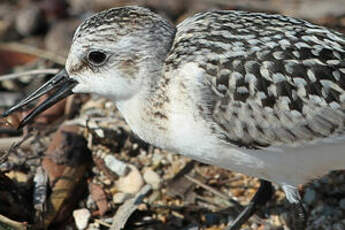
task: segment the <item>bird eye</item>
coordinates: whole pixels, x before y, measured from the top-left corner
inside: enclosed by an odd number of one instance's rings
[[[106,57],[107,57],[105,53],[98,51],[93,51],[88,54],[88,59],[92,64],[99,65],[103,63],[106,59]]]

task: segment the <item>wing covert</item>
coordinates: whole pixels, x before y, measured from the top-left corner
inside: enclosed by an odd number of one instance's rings
[[[215,126],[214,129],[227,141],[236,145],[251,148],[257,148],[275,145],[308,142],[333,135],[344,135],[345,115],[345,39],[344,35],[304,21],[283,16],[233,11],[214,11],[195,15],[178,26],[175,40],[166,62],[167,71],[178,68],[187,63],[194,62],[204,71],[204,77],[202,90],[208,92],[200,93],[202,111],[206,111]]]

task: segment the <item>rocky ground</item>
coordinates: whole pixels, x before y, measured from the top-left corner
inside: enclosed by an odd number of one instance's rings
[[[6,119],[0,120],[0,229],[38,229],[42,228],[57,229],[181,229],[192,230],[203,229],[214,230],[223,229],[228,221],[234,219],[240,210],[247,204],[258,188],[258,180],[243,175],[193,161],[185,157],[156,148],[140,141],[130,130],[112,103],[102,98],[88,95],[74,95],[56,105],[37,118],[34,123],[21,130],[16,130],[19,121],[30,109],[15,113]],[[85,17],[102,9],[126,5],[144,5],[169,18],[172,22],[177,23],[198,11],[214,8],[274,12],[302,18],[345,32],[345,0],[324,1],[320,0],[256,0],[246,1],[204,0],[146,1],[104,0],[31,0],[19,1],[1,0],[0,8],[0,113],[44,82],[63,65],[74,30]],[[345,229],[345,171],[337,171],[301,187],[301,193],[310,216],[307,229]],[[291,222],[289,207],[280,188],[276,187],[274,199],[245,225],[242,229],[288,229]],[[36,74],[26,72],[35,70]]]

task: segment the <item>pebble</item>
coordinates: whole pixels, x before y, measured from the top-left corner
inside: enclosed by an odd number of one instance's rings
[[[104,138],[104,132],[94,120],[90,120],[88,123],[88,127],[93,130],[94,130],[97,136],[101,138]]]
[[[156,172],[149,168],[150,169],[146,169],[143,175],[145,182],[151,185],[153,189],[159,189],[161,184],[161,178]]]
[[[73,211],[73,215],[76,225],[78,229],[79,230],[83,230],[87,228],[89,220],[91,216],[91,214],[89,210],[85,208],[81,209],[78,209]]]
[[[128,199],[132,197],[133,196],[127,193],[119,192],[113,195],[113,202],[116,204],[121,204],[123,203]]]
[[[27,183],[29,179],[29,175],[26,174],[20,171],[11,171],[5,174],[5,175],[11,179],[12,179],[19,183]]]
[[[128,165],[128,166],[130,170],[127,175],[119,178],[115,183],[117,190],[124,193],[135,194],[139,191],[144,184],[144,180],[143,180],[142,176],[137,168],[133,165]]]
[[[126,163],[123,162],[117,159],[112,155],[108,154],[104,159],[105,164],[108,168],[119,176],[123,176],[128,172],[128,168],[126,164]]]
[[[162,162],[164,158],[164,156],[159,152],[155,150],[152,157],[152,163],[154,167],[155,167],[159,166]]]

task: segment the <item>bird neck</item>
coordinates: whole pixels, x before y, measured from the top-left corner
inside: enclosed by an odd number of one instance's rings
[[[163,63],[157,65],[156,61],[156,66],[160,66],[160,68],[152,69],[149,71],[145,71],[145,80],[137,93],[127,100],[118,101],[115,103],[128,124],[134,133],[140,137],[140,138],[149,143],[160,147],[164,147],[168,140],[163,140],[164,134],[167,130],[168,114],[164,109],[164,93],[161,88],[162,76],[162,69]]]
[[[154,33],[149,36],[157,36],[154,40],[157,42],[153,43],[147,43],[143,60],[140,64],[139,69],[139,76],[142,80],[140,87],[137,93],[127,100],[117,102],[117,106],[120,111],[131,128],[138,136],[147,142],[157,146],[164,147],[167,141],[163,139],[164,133],[166,130],[168,119],[167,111],[165,110],[167,102],[167,99],[164,85],[166,85],[164,71],[163,67],[174,40],[176,31],[176,28],[169,24],[169,27],[164,28],[164,33]],[[162,28],[157,29],[162,30]]]

